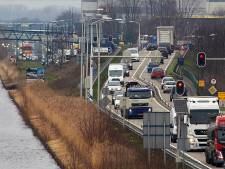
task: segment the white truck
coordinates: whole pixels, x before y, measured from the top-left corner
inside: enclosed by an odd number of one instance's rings
[[[187,115],[184,115],[184,124],[187,125],[187,140],[188,150],[196,150],[205,149],[205,148],[207,144],[207,130],[211,122],[215,121],[217,115],[220,114],[220,111],[217,97],[209,97],[207,96],[203,97],[198,96],[194,97],[187,97],[186,100],[188,110]],[[170,115],[171,127],[171,140],[172,142],[176,142],[177,136],[177,128],[178,120],[176,112],[174,107],[172,107]]]
[[[119,79],[122,85],[123,83],[124,85],[124,69],[123,64],[110,64],[108,68],[108,81],[112,81],[112,79]]]
[[[172,48],[174,44],[174,30],[175,30],[174,26],[158,26],[157,29],[157,43],[158,47],[167,47],[167,48],[170,53],[174,52],[171,50],[173,50]]]

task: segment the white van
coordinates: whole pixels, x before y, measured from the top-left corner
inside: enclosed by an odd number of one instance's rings
[[[123,83],[124,85],[124,69],[122,64],[110,64],[108,70],[108,81],[112,81],[112,79],[119,79],[122,85]]]
[[[140,60],[138,50],[138,48],[128,48],[129,53],[130,51],[131,61],[134,62],[139,62]]]

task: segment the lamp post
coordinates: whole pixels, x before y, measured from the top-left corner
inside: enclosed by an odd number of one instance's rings
[[[138,48],[142,47],[141,46],[141,26],[140,22],[136,21],[129,21],[130,23],[134,23],[138,24],[139,33],[138,38]]]
[[[98,67],[97,74],[98,80],[97,97],[97,103],[99,107],[100,99],[100,39],[101,23],[103,23],[105,21],[109,21],[113,19],[105,16],[101,19],[91,23],[91,52],[90,63],[94,62],[93,61],[93,25],[96,25],[97,40],[98,52]],[[93,97],[93,67],[91,64],[90,73],[90,93]]]
[[[97,41],[98,47],[98,72],[97,70],[98,74],[98,92],[97,101],[99,105],[99,100],[100,84],[100,32],[99,28],[100,30],[100,24],[98,27],[98,23],[104,22],[105,21],[109,21],[113,19],[106,16],[102,16],[102,19],[100,19],[91,23],[91,47],[90,64],[90,95],[93,96],[93,63],[92,65],[93,61],[93,26],[96,25],[97,40],[99,41]]]

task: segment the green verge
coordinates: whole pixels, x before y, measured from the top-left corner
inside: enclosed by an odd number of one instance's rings
[[[220,107],[220,111],[225,111],[225,107]]]
[[[102,88],[108,77],[108,65],[102,72],[100,75],[100,88]],[[96,102],[97,100],[97,92],[98,84],[98,80],[96,80],[93,86],[93,98]],[[112,63],[120,63],[120,62],[122,58],[113,58],[111,62]],[[122,55],[124,49],[122,49],[117,55],[117,56]]]
[[[166,71],[166,75],[171,76],[173,76],[173,74],[175,71],[175,69],[178,63],[177,62],[178,56],[179,58],[179,54],[178,51],[175,55],[173,60],[170,64],[167,70]]]
[[[26,69],[31,68],[39,67],[43,67],[44,66],[40,63],[42,62],[36,61],[19,61],[17,65],[18,68],[21,73],[21,74],[25,75],[26,71]],[[57,76],[52,73],[51,73],[47,71],[46,70],[45,76],[45,80],[50,81],[52,81],[57,80]]]

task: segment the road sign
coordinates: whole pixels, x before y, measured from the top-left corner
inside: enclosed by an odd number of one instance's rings
[[[144,148],[162,149],[166,149],[170,147],[170,113],[168,112],[149,112],[144,114],[143,126],[144,136],[143,138]]]
[[[187,100],[183,99],[173,99],[173,103],[175,110],[176,113],[179,114],[186,114],[188,111],[187,104]]]
[[[208,90],[211,95],[214,95],[217,91],[216,87],[215,86],[211,86]]]
[[[215,80],[217,79],[212,79],[211,82],[212,85],[215,85],[217,81]]]
[[[199,80],[198,82],[198,86],[204,88],[205,86],[205,80]]]
[[[225,101],[225,92],[218,92],[218,96],[219,100],[224,101]]]
[[[178,64],[180,65],[184,65],[184,57],[182,56],[181,55],[178,59]]]

